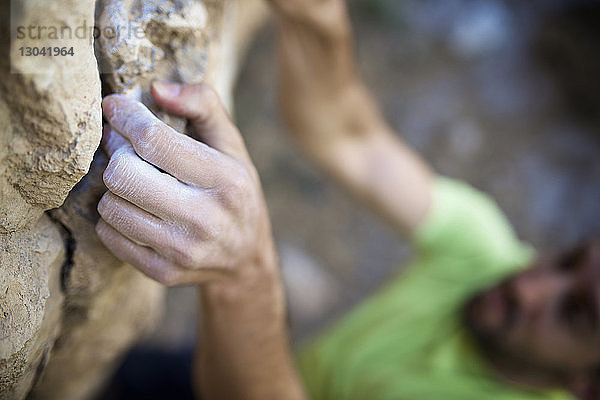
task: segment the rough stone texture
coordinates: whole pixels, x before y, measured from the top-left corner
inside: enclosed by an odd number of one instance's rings
[[[29,40],[20,40],[10,51],[12,61],[3,57],[0,81],[0,117],[3,122],[3,133],[0,145],[0,158],[2,162],[0,193],[0,202],[3,206],[0,215],[0,233],[8,233],[23,229],[34,224],[45,210],[60,206],[70,190],[86,173],[99,140],[100,116],[99,78],[92,50],[85,40],[65,40],[64,46],[73,46],[77,57],[19,57],[17,46],[36,46],[51,45],[51,41]],[[93,4],[91,0],[83,1],[65,0],[34,6],[36,2],[29,1],[21,3],[22,10],[12,9],[16,19],[35,25],[46,25],[50,22],[76,26],[84,20],[93,21]],[[3,23],[8,24],[8,2],[3,2]],[[3,41],[10,37],[7,26],[3,26]],[[69,15],[65,15],[64,9],[70,9]],[[3,56],[8,54],[5,46]]]
[[[23,398],[38,376],[39,366],[43,367],[59,331],[63,297],[59,287],[61,266],[65,256],[59,229],[44,215],[35,226],[18,232],[0,236],[1,260],[3,272],[0,276],[0,309],[2,313],[0,324],[1,339],[0,356],[0,398],[7,399]]]
[[[152,104],[148,89],[150,81],[159,78],[190,83],[200,81],[206,77],[209,48],[215,27],[220,25],[223,11],[223,2],[210,6],[210,24],[208,6],[201,2],[189,0],[158,2],[143,2],[132,0],[104,0],[99,21],[99,26],[103,32],[117,33],[101,35],[98,45],[102,72],[106,73],[105,80],[111,92],[124,93],[143,100],[146,104]],[[173,119],[159,112],[160,116],[178,130],[183,131],[185,127],[185,120]]]
[[[85,20],[89,27],[97,15],[99,28],[138,26],[144,35],[109,40],[102,35],[95,49],[104,71],[99,71],[92,40],[61,40],[61,46],[74,47],[75,57],[19,57],[20,46],[43,46],[57,43],[41,40],[16,40],[10,45],[9,2],[0,5],[2,54],[12,53],[12,59],[0,57],[0,248],[0,399],[42,398],[79,399],[92,397],[108,377],[124,352],[155,325],[161,313],[164,289],[132,268],[121,263],[102,246],[94,232],[97,202],[106,189],[102,183],[102,173],[107,160],[102,150],[96,151],[101,137],[101,91],[100,72],[105,72],[102,91],[128,93],[151,105],[148,92],[150,82],[157,78],[187,82],[206,81],[214,83],[227,100],[237,65],[237,55],[245,46],[247,37],[239,37],[236,25],[248,37],[264,13],[238,14],[238,9],[254,9],[255,0],[239,5],[235,0],[209,1],[175,0],[171,1],[87,0],[65,0],[55,1],[30,0],[13,5],[14,25],[81,26]],[[158,113],[176,128],[184,130],[184,122]]]
[[[57,336],[62,329],[64,295],[60,289],[61,269],[65,261],[68,250],[62,237],[64,233],[60,226],[51,221],[44,211],[61,205],[70,190],[87,172],[95,149],[100,139],[101,126],[100,103],[100,82],[92,49],[84,40],[65,40],[64,45],[73,47],[77,57],[36,58],[18,57],[18,46],[48,46],[48,41],[30,39],[21,41],[10,49],[9,36],[9,3],[2,2],[2,59],[0,66],[0,117],[2,132],[0,147],[0,205],[0,309],[2,316],[0,339],[0,399],[22,399],[41,374]],[[21,9],[13,9],[15,23],[45,25],[49,22],[76,25],[84,20],[93,21],[93,2],[72,0],[48,3],[36,8],[32,2],[19,3]],[[69,9],[70,13],[64,16],[64,9]]]
[[[119,27],[126,27],[130,34],[114,35],[102,35],[97,43],[100,65],[110,92],[124,93],[140,99],[148,105],[164,120],[180,131],[185,130],[185,123],[154,108],[149,91],[150,83],[157,78],[187,83],[210,82],[214,85],[226,104],[230,109],[232,87],[237,71],[239,55],[243,53],[255,31],[266,15],[264,5],[256,0],[235,1],[211,0],[201,2],[193,0],[145,1],[129,0],[104,0],[98,23],[103,32],[120,32]]]

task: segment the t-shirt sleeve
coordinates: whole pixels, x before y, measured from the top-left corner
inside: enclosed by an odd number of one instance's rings
[[[459,329],[461,308],[475,292],[495,283],[526,265],[532,254],[530,248],[519,241],[506,218],[491,198],[462,182],[440,177],[435,181],[430,212],[412,238],[417,251],[414,261],[380,291],[354,310],[303,351],[299,361],[299,366],[309,394],[316,400],[364,400],[440,398],[439,393],[457,386],[452,384],[455,375],[447,376],[451,383],[431,380],[434,367],[446,364],[436,351]],[[442,380],[448,375],[441,373]],[[474,398],[470,397],[446,397],[451,398]]]
[[[523,266],[530,260],[533,254],[531,247],[520,241],[506,217],[492,198],[464,182],[439,176],[434,184],[431,209],[425,220],[412,237],[417,253],[417,258],[424,268],[434,268],[438,271],[430,271],[442,278],[459,280],[464,284],[469,280],[481,280],[488,276],[493,280],[497,279],[498,275],[511,272]]]

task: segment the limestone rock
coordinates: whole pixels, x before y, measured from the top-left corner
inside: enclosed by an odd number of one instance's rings
[[[61,330],[63,294],[60,289],[60,276],[67,252],[61,228],[44,215],[44,211],[61,205],[71,188],[86,174],[101,135],[100,83],[93,52],[90,44],[80,40],[66,40],[63,44],[73,48],[78,57],[20,57],[19,48],[24,46],[43,47],[50,43],[46,40],[29,37],[9,42],[9,2],[3,2],[0,6],[2,49],[3,56],[0,62],[0,161],[0,311],[2,318],[0,337],[0,399],[17,399],[25,397],[45,367],[56,338]],[[41,7],[30,1],[12,4],[14,25],[46,25],[62,23],[76,26],[85,20],[93,22],[94,4],[92,0],[82,1],[71,0],[46,3]],[[71,12],[65,16],[64,9]]]
[[[95,235],[94,227],[98,219],[96,205],[105,190],[101,176],[107,161],[103,151],[97,150],[101,135],[101,93],[119,92],[134,95],[152,107],[149,91],[150,82],[156,78],[187,82],[206,81],[215,84],[227,103],[237,68],[238,53],[264,15],[264,11],[252,12],[259,0],[244,0],[243,6],[234,0],[69,0],[11,2],[14,26],[81,27],[89,36],[64,38],[57,42],[48,37],[20,37],[10,30],[8,1],[0,3],[0,50],[12,56],[0,58],[0,265],[0,399],[42,398],[47,399],[90,399],[103,384],[127,349],[154,326],[161,313],[164,289],[129,266],[124,265],[106,250]],[[20,47],[52,47],[57,45],[73,48],[74,56],[48,57],[22,57]],[[96,48],[90,30],[97,14],[99,28],[126,29],[138,26],[139,36],[108,37],[101,29]],[[186,123],[154,110],[175,128],[183,131]],[[96,54],[101,61],[99,70]]]
[[[60,206],[70,190],[87,172],[101,135],[100,83],[93,51],[87,40],[74,39],[61,41],[64,47],[73,47],[75,56],[59,57],[22,57],[19,53],[19,48],[28,46],[40,48],[54,44],[51,40],[36,39],[37,33],[12,43],[12,48],[8,49],[8,3],[3,1],[3,55],[10,54],[10,59],[2,58],[0,82],[0,119],[3,129],[0,146],[0,158],[2,162],[0,173],[0,233],[14,232],[35,223],[43,211]],[[79,1],[69,0],[42,3],[32,0],[13,3],[13,20],[15,26],[58,26],[62,25],[79,26],[85,21],[94,21],[94,6],[92,0]]]
[[[65,253],[60,232],[47,216],[43,216],[35,226],[15,233],[0,235],[0,260],[2,271],[0,275],[0,311],[2,315],[0,322],[0,399],[19,399],[25,397],[43,369],[48,359],[48,355],[59,332],[63,298],[59,285],[61,267],[65,258]]]
[[[164,289],[130,266],[125,265],[108,252],[95,235],[94,227],[98,219],[96,208],[99,199],[106,189],[102,183],[102,173],[107,162],[102,151],[98,151],[89,172],[71,192],[62,207],[51,212],[52,217],[62,226],[66,233],[66,243],[70,243],[70,255],[62,271],[61,282],[65,298],[61,326],[61,332],[56,341],[47,365],[39,382],[31,394],[31,398],[81,399],[90,398],[102,386],[124,354],[140,337],[154,327],[161,315]]]

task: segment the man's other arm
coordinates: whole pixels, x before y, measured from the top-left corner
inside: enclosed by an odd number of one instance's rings
[[[416,229],[425,218],[429,210],[433,172],[429,166],[393,132],[382,116],[371,94],[357,74],[354,62],[352,34],[344,0],[270,0],[278,14],[281,29],[280,42],[280,94],[284,116],[293,135],[311,158],[353,195],[368,205],[401,233],[406,234]]]

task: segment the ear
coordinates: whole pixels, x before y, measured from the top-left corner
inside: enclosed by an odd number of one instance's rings
[[[572,375],[567,381],[567,389],[580,400],[600,400],[600,369],[593,369],[592,371],[588,370],[584,372],[580,372]]]

